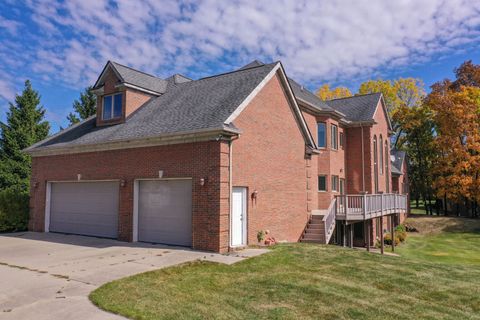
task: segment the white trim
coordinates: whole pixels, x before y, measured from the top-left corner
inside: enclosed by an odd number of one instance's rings
[[[161,93],[143,88],[132,84],[126,83],[125,82],[115,86],[116,88],[120,88],[125,87],[133,89],[147,93],[152,95],[159,96],[161,95]]]
[[[192,180],[192,193],[193,191],[193,177],[173,177],[171,178],[140,178],[134,179],[134,192],[133,205],[132,238],[132,242],[138,242],[138,230],[139,208],[139,183],[142,181],[157,181],[180,180]],[[192,220],[193,218],[193,206],[192,208]],[[192,221],[192,231],[193,229],[193,219]],[[192,247],[193,245],[193,236],[192,238]],[[192,195],[193,198],[193,192]]]
[[[107,72],[108,68],[111,68],[117,77],[117,78],[123,82],[124,80],[116,69],[112,62],[110,61],[108,61],[102,72],[99,77],[95,83],[94,88],[97,87],[98,84],[101,83],[104,77]]]
[[[66,154],[92,152],[93,151],[104,151],[121,149],[145,147],[162,145],[186,143],[190,142],[205,141],[210,139],[220,134],[228,133],[236,135],[242,132],[231,128],[223,127],[224,128],[212,129],[205,129],[165,134],[160,136],[144,138],[122,140],[92,144],[83,144],[65,147],[41,147],[34,150],[35,145],[23,150],[33,156],[38,156]],[[46,142],[53,137],[52,137],[38,143],[38,144]],[[58,133],[57,136],[65,132],[65,130]]]
[[[138,210],[139,204],[138,206],[139,198],[139,180],[134,180],[134,186],[133,215],[132,220],[133,218],[132,229],[132,241],[134,242],[138,242]]]
[[[275,66],[268,74],[257,86],[246,98],[224,122],[225,124],[229,124],[234,121],[253,99],[274,76],[276,72],[280,67],[279,63],[278,62]]]
[[[378,109],[378,105],[381,103],[382,104],[382,108],[384,112],[384,114],[387,120],[388,129],[391,130],[393,130],[393,128],[391,124],[390,116],[389,116],[385,101],[383,97],[383,94],[381,94],[379,101],[378,100],[376,108],[372,117],[374,119],[376,115]]]
[[[47,182],[46,185],[46,196],[45,207],[44,226],[44,232],[49,232],[50,221],[51,201],[51,182]]]
[[[303,133],[304,137],[314,149],[316,145],[313,139],[303,116],[297,103],[296,98],[290,86],[283,67],[280,62],[277,62],[275,66],[263,80],[259,84],[224,122],[225,124],[229,124],[233,122],[248,105],[253,99],[277,73],[278,70],[280,70],[279,76],[283,85],[286,90],[287,96],[291,99],[289,104],[292,108],[293,103],[293,110],[295,115],[296,112],[297,121],[301,122],[300,123],[300,129]]]

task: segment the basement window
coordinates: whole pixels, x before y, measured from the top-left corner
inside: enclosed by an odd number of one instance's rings
[[[123,94],[119,93],[118,94],[108,95],[103,97],[103,110],[102,119],[105,120],[113,119],[121,117],[122,113],[122,95]]]

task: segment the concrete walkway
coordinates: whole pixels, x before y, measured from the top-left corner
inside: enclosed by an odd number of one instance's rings
[[[231,264],[249,257],[265,253],[267,249],[248,249],[229,255],[214,254],[177,247],[136,243],[128,243],[112,240],[89,237],[48,233],[35,233],[28,232],[0,235],[0,319],[68,319],[122,319],[124,318],[99,310],[88,299],[88,294],[97,287],[113,280],[140,273],[200,259],[222,263]]]

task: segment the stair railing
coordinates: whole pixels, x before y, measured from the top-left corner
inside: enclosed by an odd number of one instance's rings
[[[327,211],[322,220],[324,224],[325,232],[324,231],[326,244],[328,244],[334,231],[336,222],[337,199],[333,198],[327,210]]]

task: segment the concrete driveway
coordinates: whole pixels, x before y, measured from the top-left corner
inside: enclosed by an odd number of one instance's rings
[[[49,233],[35,233],[28,232],[0,235],[0,319],[108,319],[124,319],[118,316],[102,311],[94,306],[88,299],[88,294],[102,284],[123,277],[199,259],[231,264],[248,257],[264,253],[263,249],[250,249],[231,255],[223,255],[196,251],[178,247],[137,243],[128,243],[99,238]]]

